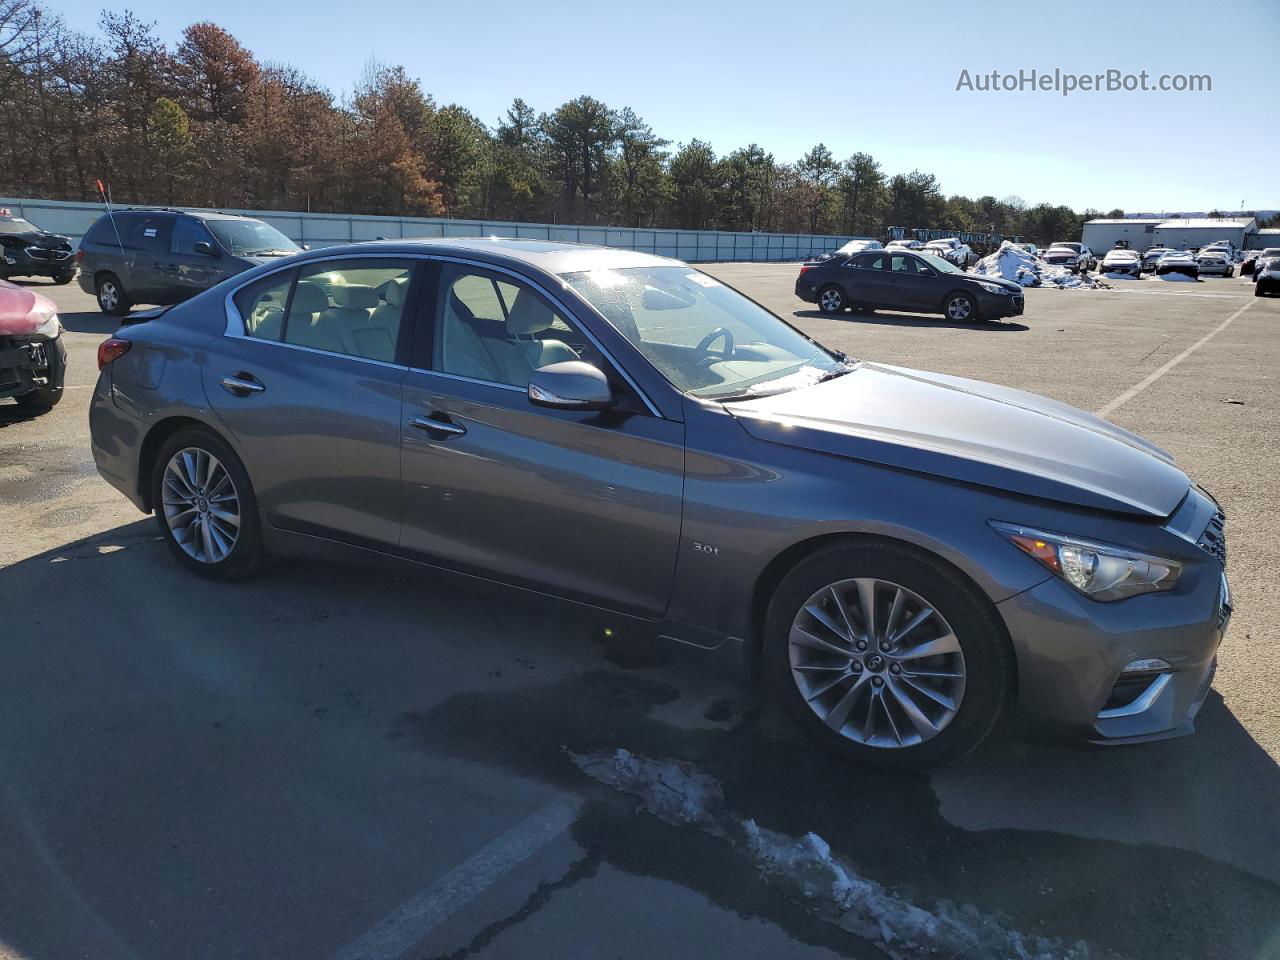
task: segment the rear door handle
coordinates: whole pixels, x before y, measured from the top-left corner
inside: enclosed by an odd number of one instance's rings
[[[239,374],[223,376],[219,384],[230,393],[236,396],[244,396],[255,393],[260,393],[265,390],[265,386],[250,374],[240,373]]]
[[[453,436],[465,435],[466,428],[446,420],[440,420],[422,416],[416,416],[409,421],[410,425],[417,429],[430,434],[435,433],[442,434],[444,439]]]

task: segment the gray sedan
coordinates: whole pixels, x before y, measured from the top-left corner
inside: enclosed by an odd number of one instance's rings
[[[1155,445],[1084,412],[1010,388],[854,359],[827,349],[713,277],[676,261],[640,253],[530,240],[473,240],[371,242],[302,254],[248,271],[172,309],[137,315],[103,346],[90,416],[94,455],[101,474],[156,521],[177,562],[215,581],[244,576],[283,554],[383,555],[564,598],[607,611],[610,624],[702,648],[764,679],[808,733],[849,758],[884,767],[920,767],[953,761],[973,750],[1011,709],[1046,729],[1109,744],[1187,734],[1208,689],[1229,613],[1222,511]]]

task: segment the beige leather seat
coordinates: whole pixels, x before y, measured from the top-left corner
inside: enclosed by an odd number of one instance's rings
[[[335,305],[317,317],[317,323],[330,324],[336,329],[344,345],[344,353],[387,362],[393,361],[398,327],[398,313],[396,317],[396,328],[388,328],[385,315],[376,321],[374,317],[376,309],[383,304],[374,288],[365,284],[330,285],[329,294]]]
[[[483,338],[483,344],[490,354],[501,376],[501,382],[523,387],[528,383],[531,373],[538,368],[561,361],[579,359],[578,354],[563,341],[552,339],[537,339],[532,336],[551,328],[556,316],[547,304],[531,292],[521,289],[510,308],[505,327],[508,336],[504,338],[489,337]]]
[[[325,323],[322,318],[331,310],[328,296],[319,284],[301,280],[294,289],[285,332],[286,342],[322,350],[341,353],[346,351],[341,335],[332,323]]]

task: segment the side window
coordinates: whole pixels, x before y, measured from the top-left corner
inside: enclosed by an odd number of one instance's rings
[[[171,253],[187,255],[196,255],[194,245],[199,242],[204,242],[213,245],[213,237],[202,222],[192,217],[181,216],[174,219],[171,244]]]
[[[152,215],[139,217],[131,233],[130,247],[151,253],[163,253],[168,252],[173,217],[166,215]]]
[[[313,263],[301,267],[286,313],[283,338],[285,342],[324,351],[386,362],[394,362],[401,329],[401,317],[406,303],[414,261],[373,258]]]
[[[439,372],[523,388],[534,370],[556,362],[581,359],[607,370],[602,357],[586,337],[532,288],[503,276],[460,266],[444,265],[440,281],[433,366]]]
[[[269,340],[280,340],[283,330],[283,320],[295,272],[291,270],[265,277],[235,293],[234,301],[245,326],[246,335]]]
[[[883,254],[877,253],[864,253],[853,258],[849,262],[848,266],[858,269],[871,269],[876,270],[883,269],[884,263],[884,258]]]
[[[890,262],[890,269],[895,272],[912,275],[926,272],[915,258],[910,256],[898,254],[891,257]]]

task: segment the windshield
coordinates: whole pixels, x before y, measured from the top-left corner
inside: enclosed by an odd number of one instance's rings
[[[800,388],[847,369],[847,361],[829,352],[752,301],[712,277],[687,266],[660,266],[576,272],[561,278],[597,310],[644,355],[647,360],[681,391],[706,399],[735,399]]]
[[[959,268],[950,261],[932,254],[928,253],[926,247],[926,252],[919,253],[918,256],[936,270],[942,273],[953,274],[964,274],[964,271]]]
[[[0,217],[0,233],[9,234],[16,234],[37,231],[37,228],[32,224],[24,219],[17,217]]]
[[[1079,244],[1063,243],[1053,243],[1049,249],[1052,250],[1067,250],[1071,252],[1079,252]]]
[[[301,248],[277,229],[263,222],[254,220],[206,220],[205,224],[225,249],[234,256],[248,256],[278,254],[292,254]]]

